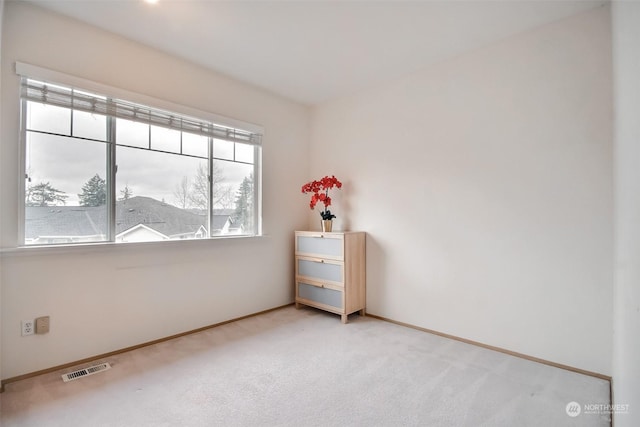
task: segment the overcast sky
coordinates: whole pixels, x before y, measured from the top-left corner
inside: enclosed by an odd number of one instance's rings
[[[47,182],[68,195],[66,205],[76,205],[84,184],[96,174],[105,180],[107,143],[27,132],[26,172],[31,177],[31,184]],[[116,196],[119,197],[126,184],[135,196],[147,196],[155,199],[177,204],[174,195],[176,187],[186,175],[192,182],[199,164],[207,165],[207,160],[175,154],[169,154],[118,146],[116,156],[118,171],[116,177]],[[71,121],[67,110],[30,103],[31,120],[27,128],[68,134]],[[102,116],[76,112],[74,116],[74,135],[98,139],[106,139],[106,119]],[[136,146],[149,146],[148,125],[118,119],[117,141]],[[231,161],[213,160],[225,175],[225,185],[231,186],[234,194],[243,179],[253,172],[253,166]],[[236,159],[246,161],[253,157],[253,147],[226,141],[214,141],[214,156],[232,160],[235,152]],[[151,140],[152,148],[170,151],[180,151],[180,132],[153,127]],[[183,153],[207,156],[207,138],[186,134],[183,138]]]

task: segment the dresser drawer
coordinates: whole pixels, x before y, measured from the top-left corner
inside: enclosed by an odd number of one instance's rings
[[[320,281],[327,281],[341,286],[344,282],[344,265],[342,261],[337,261],[298,256],[296,259],[296,275],[306,277],[313,280]]]
[[[341,310],[343,309],[343,292],[338,290],[313,285],[301,282],[297,282],[297,298],[311,302],[313,302]]]
[[[297,309],[302,305],[312,307],[340,315],[342,323],[347,323],[349,314],[357,312],[364,317],[366,306],[366,268],[365,264],[366,236],[365,232],[349,231],[330,232],[302,231],[295,231],[295,304]]]
[[[298,233],[296,236],[296,254],[338,260],[344,260],[344,239],[342,234],[322,233]]]

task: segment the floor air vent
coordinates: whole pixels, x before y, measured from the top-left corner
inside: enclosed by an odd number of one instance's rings
[[[64,382],[70,381],[91,375],[106,370],[110,369],[112,367],[107,363],[103,363],[101,364],[82,369],[66,374],[62,375],[62,378]]]

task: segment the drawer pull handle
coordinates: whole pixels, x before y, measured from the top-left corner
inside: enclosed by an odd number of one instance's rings
[[[320,260],[320,263],[324,263],[324,260]]]

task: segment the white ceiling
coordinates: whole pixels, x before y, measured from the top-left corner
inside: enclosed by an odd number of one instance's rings
[[[605,4],[606,0],[572,0],[434,1],[250,1],[160,0],[154,6],[139,0],[32,0],[36,4],[89,23],[305,104],[312,105],[411,73],[429,65],[509,36]]]

